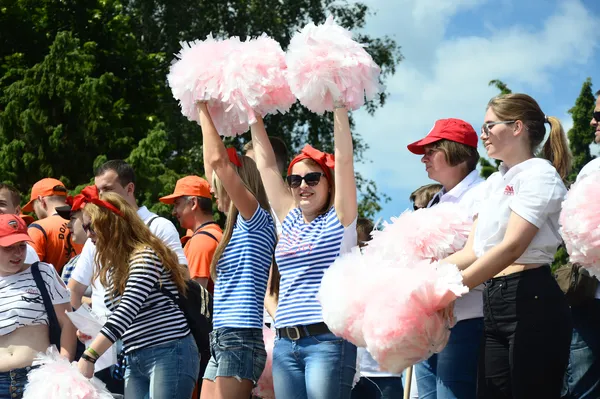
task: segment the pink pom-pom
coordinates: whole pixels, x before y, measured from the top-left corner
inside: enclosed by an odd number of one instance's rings
[[[337,336],[341,337],[358,346],[365,347],[366,343],[363,336],[363,319],[365,308],[370,300],[370,275],[374,270],[370,267],[376,264],[373,258],[362,254],[356,246],[352,252],[338,257],[335,261],[324,273],[318,295],[322,308],[322,313],[324,321],[332,332]]]
[[[334,102],[340,100],[348,109],[355,110],[365,104],[365,95],[368,100],[373,99],[380,89],[379,81],[380,69],[369,54],[365,51],[364,46],[352,40],[352,33],[336,24],[330,15],[324,24],[316,26],[311,22],[293,37],[287,50],[286,57],[288,68],[288,81],[292,91],[302,104],[310,110],[318,114],[334,110]]]
[[[377,293],[368,303],[364,317],[364,334],[368,350],[383,370],[396,373],[442,350],[445,346],[449,337],[449,327],[453,324],[453,320],[448,320],[441,311],[458,297],[469,291],[462,283],[462,277],[455,265],[422,262],[412,268],[389,268],[377,269],[378,277],[375,289]]]
[[[264,34],[258,38],[242,42],[236,36],[225,40],[215,40],[209,35],[205,41],[197,40],[191,43],[182,43],[182,48],[171,68],[168,79],[173,95],[180,103],[183,113],[188,119],[199,122],[197,101],[206,101],[212,119],[220,135],[233,136],[246,132],[251,124],[256,122],[256,113],[262,116],[279,112],[287,112],[296,100],[291,91],[285,77],[285,54],[277,42]]]
[[[472,225],[472,221],[468,214],[457,204],[449,203],[442,203],[433,207],[412,211],[406,211],[398,217],[391,218],[391,223],[384,223],[384,228],[380,231],[373,231],[373,239],[365,249],[365,253],[379,252],[382,257],[391,259],[396,261],[398,266],[409,266],[423,259],[434,260],[440,260],[463,248],[466,243]]]
[[[105,388],[105,384],[96,378],[88,379],[81,374],[78,369],[76,363],[71,363],[60,355],[53,345],[47,350],[46,354],[39,354],[33,364],[34,366],[38,365],[41,367],[31,370],[28,374],[28,381],[24,389],[23,399],[37,399],[41,398],[50,399],[113,399],[112,394]]]
[[[562,209],[559,220],[561,227],[560,231],[570,257],[570,261],[581,265],[587,269],[593,276],[600,277],[600,171],[593,173],[578,181],[573,185],[562,205]]]
[[[263,337],[267,354],[267,358],[265,367],[257,384],[252,393],[255,396],[264,399],[275,399],[272,370],[273,350],[274,346],[275,332],[265,327],[263,329]]]

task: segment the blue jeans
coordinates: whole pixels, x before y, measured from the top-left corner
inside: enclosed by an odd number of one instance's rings
[[[273,375],[275,394],[276,398],[295,399],[347,399],[351,397],[352,384],[355,371],[357,350],[355,346],[331,333],[315,335],[294,340],[276,337],[273,353]]]
[[[565,377],[565,383],[563,389],[563,398],[576,399],[595,399],[600,398],[600,299],[594,299],[588,303],[571,307],[574,328],[571,341],[569,361]]]
[[[233,377],[241,379],[246,379],[256,383],[260,377],[264,369],[266,362],[266,352],[262,330],[255,328],[232,328],[224,327],[213,331],[210,336],[211,344],[211,356],[204,374],[203,378],[208,380],[215,381],[217,377]]]
[[[5,372],[0,372],[0,399],[21,399],[24,391],[24,387],[27,382],[27,374],[33,368],[29,367],[15,369]]]
[[[452,328],[448,344],[441,352],[420,363],[415,365],[415,370],[418,389],[420,399],[476,399],[477,370],[483,334],[484,318],[475,318],[460,321]]]
[[[403,395],[403,386],[401,377],[361,377],[357,384],[353,387],[351,399],[400,399]]]
[[[127,354],[127,367],[125,373],[125,397],[140,399],[170,399],[190,398],[194,389],[199,373],[199,360],[198,350],[194,339],[190,333],[188,336],[162,344],[135,350]]]

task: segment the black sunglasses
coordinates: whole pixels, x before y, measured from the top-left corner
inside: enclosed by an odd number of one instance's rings
[[[82,227],[85,233],[90,233],[95,234],[95,232],[92,226],[91,222],[87,224],[82,224]]]
[[[593,119],[598,123],[600,123],[600,111],[595,111],[593,114]]]
[[[322,176],[325,174],[321,172],[312,172],[305,175],[306,176],[294,175],[288,175],[286,179],[288,184],[292,188],[296,188],[300,186],[303,180],[305,181],[308,186],[315,186],[319,183]]]

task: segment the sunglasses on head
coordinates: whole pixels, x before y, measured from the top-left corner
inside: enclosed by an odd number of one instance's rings
[[[294,175],[288,175],[286,179],[288,184],[292,188],[296,188],[300,186],[303,180],[305,181],[308,186],[315,186],[319,183],[322,176],[325,174],[321,172],[312,172],[308,173],[304,176],[297,175],[293,174]]]

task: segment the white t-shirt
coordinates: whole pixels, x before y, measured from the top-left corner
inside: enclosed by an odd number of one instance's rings
[[[456,203],[467,212],[473,219],[478,213],[478,209],[481,183],[485,181],[479,174],[478,170],[474,170],[447,193],[444,188],[434,196],[428,207],[439,197],[439,203]],[[482,296],[483,288],[482,284],[456,300],[454,312],[458,322],[464,320],[483,317],[483,300]]]
[[[72,279],[86,286],[92,286],[92,308],[95,313],[105,321],[111,313],[104,302],[106,290],[99,281],[99,277],[92,283],[93,274],[94,276],[96,248],[92,241],[88,239],[83,248],[74,270],[71,275]],[[149,228],[151,232],[164,242],[167,246],[175,252],[178,258],[180,264],[188,264],[182,248],[178,232],[172,222],[151,212],[145,206],[138,209],[137,214],[147,224],[152,218],[157,217],[152,222]],[[98,363],[105,368],[113,364],[115,362],[99,362],[96,363],[96,372],[103,369],[98,367]],[[110,363],[106,367],[106,363]]]
[[[482,186],[479,208],[478,224],[475,232],[473,247],[476,256],[480,257],[503,240],[511,213],[515,213],[539,229],[532,241],[525,251],[515,262],[519,264],[552,264],[557,249],[562,242],[559,232],[558,218],[561,210],[561,206],[567,191],[561,179],[556,170],[548,160],[533,158],[507,169],[504,165],[500,165],[500,171],[492,174]]]
[[[26,253],[25,264],[32,264],[40,261],[39,257],[34,248],[28,243],[27,246]]]
[[[584,166],[579,173],[577,177],[577,181],[579,181],[594,172],[600,171],[600,158],[595,158],[595,159],[591,161]],[[596,299],[600,299],[600,284],[599,284],[595,295]]]
[[[36,325],[49,325],[48,316],[39,290],[36,284],[30,267],[23,271],[9,276],[0,276],[0,336],[4,336],[9,334],[21,327]],[[64,304],[70,302],[70,296],[69,291],[52,265],[39,261],[38,267],[51,301],[53,305]]]

